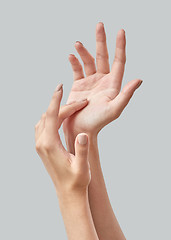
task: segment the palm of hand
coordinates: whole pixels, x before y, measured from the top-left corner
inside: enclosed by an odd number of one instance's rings
[[[127,84],[121,92],[120,92],[124,70],[126,56],[125,55],[125,50],[126,42],[124,30],[119,30],[116,41],[115,58],[110,72],[105,32],[103,23],[98,23],[96,30],[96,66],[94,59],[84,46],[80,42],[76,42],[75,47],[83,62],[86,75],[86,77],[84,77],[82,66],[77,58],[73,55],[68,56],[73,70],[74,82],[67,102],[78,101],[86,98],[89,102],[85,108],[71,116],[70,118],[66,119],[63,126],[64,132],[74,133],[75,137],[79,132],[94,133],[98,133],[104,126],[118,117],[128,103],[136,88],[139,87],[142,81],[138,79],[132,81]]]
[[[108,118],[110,105],[109,102],[115,98],[118,95],[119,91],[111,86],[110,74],[96,73],[92,75],[74,82],[68,99],[68,103],[74,101],[79,101],[86,98],[88,100],[88,104],[85,108],[80,111],[76,113],[68,119],[66,121],[68,125],[79,132],[92,132],[95,128],[97,132],[105,125]]]

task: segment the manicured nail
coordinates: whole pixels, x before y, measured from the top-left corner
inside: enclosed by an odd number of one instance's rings
[[[136,89],[140,87],[143,81],[141,79],[137,85]]]
[[[83,45],[83,43],[79,41],[76,41],[76,43],[78,43],[82,45]]]
[[[103,22],[99,22],[100,25],[101,23],[104,27],[104,23]]]
[[[122,29],[119,30],[123,32],[124,32],[125,35],[125,31],[122,27]]]
[[[88,138],[86,134],[82,133],[78,135],[78,140],[79,144],[84,145],[86,145],[88,141]]]
[[[63,85],[64,84],[60,84],[56,87],[55,91],[60,91],[62,89]]]
[[[80,100],[80,102],[88,101],[86,97],[85,99]]]

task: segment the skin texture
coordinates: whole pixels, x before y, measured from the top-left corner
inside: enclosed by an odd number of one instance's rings
[[[106,188],[100,164],[98,149],[97,138],[98,133],[105,125],[118,118],[126,106],[136,90],[141,84],[143,80],[137,79],[128,82],[121,92],[121,87],[124,71],[126,59],[125,49],[126,45],[125,31],[122,29],[118,32],[116,40],[115,58],[111,69],[110,71],[108,54],[105,31],[103,23],[98,23],[96,29],[96,65],[95,60],[83,45],[82,43],[78,42],[75,43],[75,47],[83,62],[85,72],[86,76],[84,76],[82,66],[78,59],[72,54],[69,55],[69,60],[73,70],[74,82],[67,102],[77,101],[84,98],[88,99],[88,105],[83,109],[65,120],[63,126],[67,147],[70,152],[74,153],[74,141],[78,133],[83,132],[87,133],[89,136],[89,150],[88,159],[90,163],[92,178],[89,188],[89,202],[94,223],[99,239],[109,239],[118,240],[125,239],[111,207]]]
[[[64,123],[64,132],[72,131],[75,134],[79,132],[84,131],[90,134],[96,134],[106,125],[120,116],[121,113],[129,101],[137,87],[143,82],[139,79],[131,80],[120,93],[126,58],[125,53],[126,38],[124,30],[120,30],[117,35],[116,44],[115,57],[111,71],[109,71],[109,65],[107,48],[106,43],[106,37],[103,24],[99,23],[96,30],[96,67],[95,64],[95,60],[82,44],[79,42],[75,42],[75,47],[83,62],[86,75],[84,78],[83,69],[78,59],[73,55],[69,55],[69,60],[73,69],[74,81],[67,103],[86,98],[89,100],[88,106],[78,113],[67,119]]]
[[[55,186],[59,201],[60,206],[69,240],[75,240],[79,239],[88,240],[86,239],[94,240],[98,239],[94,226],[90,210],[88,198],[88,187],[91,177],[88,159],[88,136],[84,133],[79,134],[76,138],[75,143],[75,155],[72,154],[66,151],[62,144],[58,131],[64,119],[70,116],[87,105],[87,100],[66,105],[60,108],[60,104],[63,92],[62,85],[58,85],[54,93],[51,101],[46,113],[42,115],[41,119],[35,127],[35,131],[36,149],[44,164]]]

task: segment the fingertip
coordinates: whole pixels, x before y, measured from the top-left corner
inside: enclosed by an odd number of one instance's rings
[[[77,109],[75,110],[78,111],[78,110],[83,108],[84,107],[88,104],[88,100],[86,99],[82,99],[84,100],[76,101],[72,101],[68,102],[65,106],[70,106]]]
[[[139,88],[143,81],[139,79],[135,79],[131,81],[127,84],[126,85],[123,89],[123,93],[129,93],[131,90],[131,92],[137,90],[135,89]]]
[[[125,30],[123,28],[119,30],[117,34],[118,37],[124,37],[125,35]]]
[[[60,103],[63,95],[63,84],[61,83],[56,86],[58,87],[56,87],[52,98],[54,98],[57,99],[55,98],[59,99],[59,101]]]
[[[78,111],[84,108],[88,105],[88,100],[86,99],[84,99],[80,101],[75,101],[77,102],[73,103],[73,108],[76,110],[74,111]]]
[[[141,85],[143,82],[143,80],[139,79],[139,81],[138,81],[136,89],[138,89]]]
[[[61,83],[60,85],[59,83],[55,89],[55,92],[59,92],[63,90],[63,84]]]
[[[96,24],[99,25],[104,26],[104,23],[101,21],[100,21]]]
[[[125,48],[126,42],[125,30],[124,29],[120,29],[117,34],[116,42],[116,46],[120,48]]]
[[[89,101],[86,99],[84,99],[80,101],[75,102],[81,106],[79,108],[81,109],[88,105]]]
[[[96,31],[99,32],[104,30],[104,23],[102,22],[98,22],[96,26]]]
[[[69,54],[68,59],[71,60],[76,57],[75,56],[74,54],[73,54]]]
[[[125,29],[121,28],[120,31],[122,34],[125,34]]]
[[[89,100],[86,98],[85,98],[81,100],[81,102],[86,103],[87,102],[88,104]]]
[[[48,119],[53,119],[57,117],[59,112],[60,105],[63,94],[63,84],[61,83],[62,84],[58,84],[57,87],[56,87],[51,100],[47,110],[46,113],[47,120]]]
[[[75,47],[78,48],[82,47],[83,46],[82,42],[78,41],[75,42]]]

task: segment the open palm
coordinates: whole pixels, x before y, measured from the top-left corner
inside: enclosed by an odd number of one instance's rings
[[[88,105],[82,110],[75,114],[64,122],[64,131],[68,130],[75,133],[75,135],[81,132],[94,133],[98,133],[104,126],[118,117],[128,103],[137,87],[138,88],[142,82],[140,79],[133,80],[127,84],[120,93],[126,58],[125,51],[126,42],[124,30],[120,30],[117,35],[116,43],[115,58],[110,72],[106,40],[106,36],[103,23],[98,23],[96,29],[96,65],[93,57],[80,42],[76,42],[75,47],[83,62],[86,76],[84,76],[82,66],[79,61],[74,55],[70,55],[69,58],[73,71],[74,77],[74,82],[67,102],[69,103],[74,101],[78,101],[86,98],[88,101]]]

